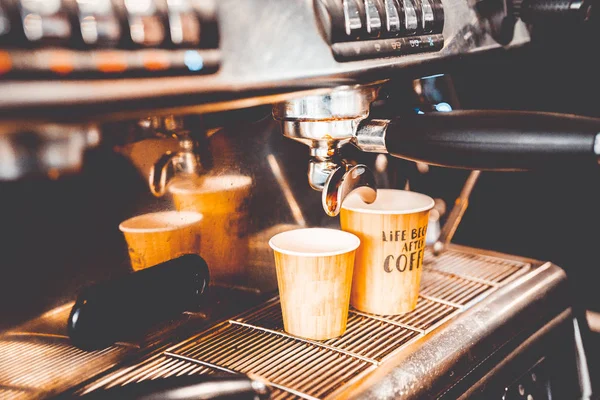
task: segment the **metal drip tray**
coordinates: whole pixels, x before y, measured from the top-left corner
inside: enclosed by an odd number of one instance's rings
[[[101,374],[126,362],[140,359],[139,351],[152,352],[180,329],[186,332],[185,337],[209,326],[209,318],[201,313],[185,313],[178,318],[158,325],[146,335],[131,342],[120,342],[103,350],[93,351],[83,351],[73,346],[67,334],[67,319],[74,303],[67,303],[38,317],[12,330],[0,334],[0,399],[41,399],[65,392],[95,378]],[[227,316],[245,309],[238,305],[229,304],[234,300],[242,299],[242,304],[257,304],[256,294],[241,294],[230,289],[212,288],[210,303],[219,303]],[[202,373],[207,371],[192,371]]]
[[[72,346],[66,332],[66,321],[73,303],[68,303],[49,312],[13,330],[0,335],[0,399],[18,399],[45,398],[66,390],[121,362],[133,349],[132,345],[121,344],[97,351],[87,352]]]
[[[101,351],[87,352],[77,349],[70,344],[68,338],[47,336],[27,335],[9,335],[0,340],[0,398],[26,398],[46,396],[54,391],[64,390],[86,378],[91,378],[100,370],[116,363],[127,351],[126,347],[114,346]]]
[[[273,299],[254,309],[230,319],[183,342],[174,345],[148,359],[112,374],[85,388],[85,392],[166,376],[223,372],[251,374],[274,387],[273,399],[299,398],[316,399],[334,397],[348,385],[361,379],[409,346],[435,331],[441,325],[455,317],[508,283],[532,270],[531,263],[475,253],[455,248],[437,259],[427,253],[423,273],[421,295],[416,309],[410,313],[394,316],[377,316],[350,309],[347,332],[341,337],[322,342],[297,338],[283,331],[281,312],[278,298]]]

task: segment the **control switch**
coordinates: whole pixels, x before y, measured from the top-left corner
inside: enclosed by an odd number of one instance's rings
[[[189,0],[167,0],[169,27],[171,43],[176,46],[187,47],[197,47],[200,42],[200,22]]]
[[[118,18],[113,7],[111,0],[77,0],[78,18],[80,30],[83,42],[89,46],[95,46],[110,47],[114,46],[119,42],[121,35],[121,29]]]
[[[136,45],[144,47],[153,47],[161,45],[165,39],[165,30],[157,4],[152,0],[124,0],[125,8],[130,34],[131,41]]]
[[[18,0],[18,4],[23,27],[23,32],[26,39],[31,43],[64,44],[71,40],[71,28],[67,11],[63,6],[61,0]]]

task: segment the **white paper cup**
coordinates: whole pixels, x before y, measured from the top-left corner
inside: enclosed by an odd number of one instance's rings
[[[202,218],[201,214],[194,212],[166,211],[146,214],[134,217],[122,222],[119,226],[125,237],[127,244],[132,267],[135,270],[141,270],[189,253],[198,253],[199,241],[199,228]]]
[[[405,313],[414,310],[418,297],[428,221],[430,209],[434,206],[434,200],[429,196],[409,191],[386,189],[380,189],[375,202],[367,205],[356,195],[350,195],[342,205],[340,219],[342,229],[352,233],[360,238],[361,246],[357,249],[351,298],[351,305],[361,311],[383,315],[392,315]]]
[[[361,242],[356,236],[339,230],[319,228],[308,228],[288,231],[275,235],[268,243],[274,251],[278,284],[282,310],[284,329],[293,335],[314,340],[327,340],[342,335],[346,329],[355,252]]]

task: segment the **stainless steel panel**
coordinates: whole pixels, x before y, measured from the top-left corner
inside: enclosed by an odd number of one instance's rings
[[[432,332],[427,339],[405,347],[369,375],[342,391],[336,393],[340,398],[389,399],[395,398],[418,399],[441,395],[475,370],[478,366],[495,353],[499,352],[521,334],[541,328],[545,323],[568,308],[566,292],[566,276],[561,269],[548,263],[533,270],[512,282],[504,285],[451,320],[441,329]]]
[[[275,298],[254,309],[230,319],[181,343],[177,343],[149,359],[112,374],[83,389],[86,392],[170,374],[212,373],[216,371],[248,374],[278,388],[273,398],[335,398],[361,394],[371,398],[409,397],[423,388],[415,382],[440,378],[439,368],[451,364],[451,360],[459,359],[470,347],[471,339],[479,332],[490,333],[500,323],[510,322],[509,316],[520,313],[525,303],[534,299],[536,290],[551,294],[555,287],[564,281],[564,274],[557,268],[547,264],[542,267],[527,260],[482,253],[466,248],[453,246],[439,259],[427,254],[423,274],[423,294],[415,311],[401,316],[378,316],[351,310],[346,333],[340,337],[322,342],[296,338],[283,331],[279,300]],[[467,313],[470,321],[479,328],[470,333],[462,329]],[[503,304],[503,312],[489,312],[490,304]],[[440,343],[439,336],[446,336],[446,332],[452,332],[452,341]],[[460,375],[451,374],[448,380],[457,379]],[[400,374],[404,380],[394,380]],[[510,301],[517,301],[511,308]]]
[[[99,104],[121,100],[144,100],[204,93],[228,93],[235,98],[249,97],[242,92],[260,90],[264,93],[286,93],[303,89],[336,86],[360,81],[387,78],[393,70],[459,54],[466,54],[500,47],[490,36],[485,23],[481,22],[467,0],[444,0],[445,18],[444,35],[445,47],[439,52],[340,63],[335,61],[328,43],[323,36],[315,14],[313,0],[290,1],[272,0],[219,0],[217,9],[220,30],[222,65],[217,74],[207,76],[118,79],[75,81],[55,79],[37,82],[0,81],[0,110],[25,106],[40,106],[78,104]],[[249,101],[233,103],[224,102],[214,96],[206,98],[188,98],[186,104],[214,103],[210,108],[195,107],[195,111],[236,108],[274,102],[274,98],[255,97]],[[517,46],[530,41],[525,25],[519,22],[512,45]],[[141,109],[148,106],[137,104],[134,108]],[[165,107],[175,107],[171,102]]]

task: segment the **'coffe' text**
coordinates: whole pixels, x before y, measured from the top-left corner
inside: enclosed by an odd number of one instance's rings
[[[408,230],[382,231],[382,242],[404,242],[400,250],[399,254],[392,254],[385,257],[383,265],[384,271],[390,273],[396,270],[400,272],[408,271],[412,271],[419,268],[422,264],[424,254],[425,240],[427,225],[421,227]]]

